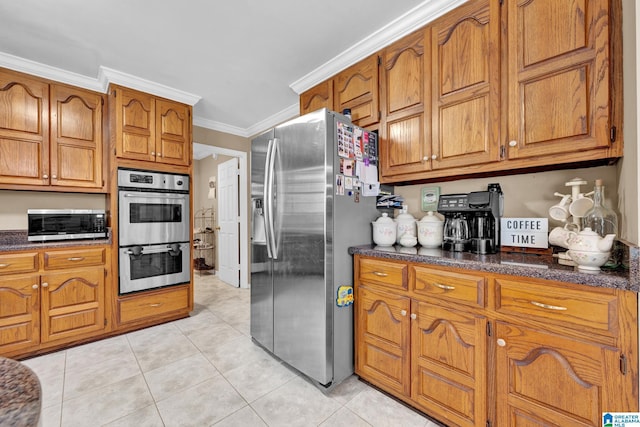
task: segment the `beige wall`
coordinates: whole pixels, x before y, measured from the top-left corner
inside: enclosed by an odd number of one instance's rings
[[[101,209],[106,210],[106,196],[102,194],[51,193],[47,192],[27,191],[18,191],[0,190],[0,230],[25,230],[28,228],[27,217],[27,209]]]

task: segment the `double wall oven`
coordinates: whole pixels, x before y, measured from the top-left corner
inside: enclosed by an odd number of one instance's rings
[[[190,214],[189,175],[184,175],[120,168],[118,172],[119,250],[119,294],[124,294],[190,282]]]

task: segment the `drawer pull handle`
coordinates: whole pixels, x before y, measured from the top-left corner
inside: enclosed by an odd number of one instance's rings
[[[379,277],[387,277],[388,275],[388,274],[383,272],[373,271],[373,274]]]
[[[85,259],[84,257],[70,257],[66,259],[69,261],[81,261]]]
[[[401,316],[405,317],[407,315],[407,311],[405,310],[401,310],[401,313],[400,311]]]
[[[531,304],[538,307],[550,310],[563,311],[567,310],[567,308],[562,306],[556,306],[542,303],[535,301],[531,301]]]
[[[501,347],[507,346],[506,345],[506,341],[504,339],[500,338],[498,339],[497,340],[497,345]]]
[[[152,303],[154,304],[149,304],[150,307],[159,307],[163,304],[161,303]]]
[[[439,283],[434,283],[435,286],[446,291],[449,290],[455,290],[455,286],[441,284]]]
[[[0,264],[0,268],[5,268],[10,266],[12,264],[8,263],[2,263],[4,264]]]

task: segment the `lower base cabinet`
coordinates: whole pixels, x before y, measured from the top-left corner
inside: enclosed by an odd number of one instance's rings
[[[601,426],[603,412],[638,412],[638,348],[637,295],[627,291],[599,288],[535,279],[481,273],[355,255],[355,317],[356,375],[449,426]],[[400,276],[397,271],[408,271],[407,275]]]
[[[162,319],[163,317],[179,315],[183,312],[187,315],[190,309],[189,285],[184,285],[153,291],[121,297],[118,302],[118,316],[119,324],[124,325],[137,322],[153,321],[157,324],[157,319]]]

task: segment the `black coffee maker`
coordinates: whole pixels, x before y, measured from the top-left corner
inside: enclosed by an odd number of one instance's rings
[[[468,251],[481,254],[496,253],[500,248],[500,221],[503,211],[503,194],[498,183],[488,185],[488,191],[482,191],[458,194],[440,195],[437,211],[445,216],[443,243],[443,249],[453,251]]]

